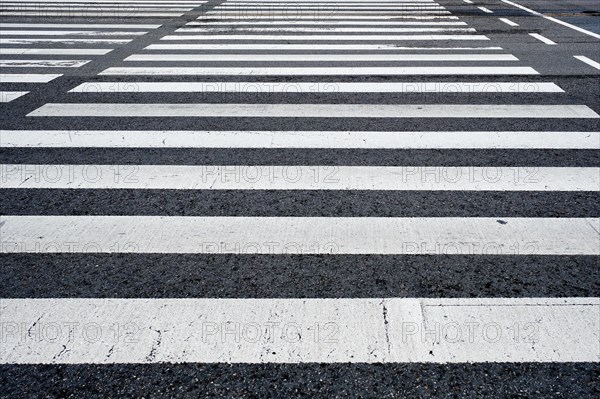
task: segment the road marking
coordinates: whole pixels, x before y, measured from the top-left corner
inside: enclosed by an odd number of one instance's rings
[[[42,130],[3,130],[0,139],[0,147],[93,148],[303,148],[352,149],[596,149],[600,148],[600,132],[540,132],[536,131],[510,132],[485,131],[481,132],[464,131],[430,132],[321,131],[132,131],[116,130],[112,131]]]
[[[253,117],[310,118],[479,118],[600,118],[600,116],[586,105],[553,105],[505,104],[228,104],[215,103],[199,104],[183,103],[179,104],[107,103],[48,103],[26,115],[38,117],[163,117]]]
[[[133,9],[133,8],[141,10],[153,9],[166,10],[181,10],[181,8],[190,9],[191,5],[185,4],[151,4],[141,3],[124,5],[117,3],[90,3],[83,1],[75,3],[69,3],[65,4],[53,2],[37,2],[30,2],[32,3],[6,2],[0,3],[0,7],[7,9],[23,9],[24,4],[29,9],[54,9],[59,8],[78,9],[85,8],[91,10],[100,10],[108,8],[114,9],[119,6],[119,10],[124,9]]]
[[[133,39],[103,39],[87,38],[83,39],[79,38],[0,38],[0,44],[4,44],[25,45],[41,43],[80,44],[80,43],[91,44],[101,43],[104,44],[123,44],[128,43]]]
[[[60,48],[61,49],[55,48],[0,48],[0,55],[26,55],[30,54],[43,55],[104,55],[108,53],[114,49],[95,49],[73,48],[68,49]]]
[[[185,0],[177,1],[149,0],[81,0],[44,0],[44,2],[53,3],[81,3],[83,2],[93,7],[97,5],[99,6],[104,5],[101,3],[124,3],[128,4],[132,3],[151,4],[157,3],[158,4],[184,4],[190,7],[197,7],[208,1],[189,1]],[[10,0],[11,2],[16,3],[32,3],[32,0]]]
[[[600,63],[594,61],[587,57],[583,56],[575,56],[573,57],[591,66],[596,69],[599,69],[600,71]]]
[[[371,18],[371,15],[378,15],[386,18],[403,17],[407,15],[414,16],[423,16],[427,15],[436,16],[441,16],[451,14],[449,11],[437,10],[423,10],[417,9],[405,11],[394,11],[392,12],[384,10],[378,11],[365,11],[361,10],[353,11],[343,11],[339,12],[332,8],[330,11],[336,15],[320,15],[319,10],[324,10],[321,8],[313,10],[315,12],[307,12],[307,17],[313,19],[327,19],[329,18],[344,19],[348,16],[355,16],[364,19],[366,17]],[[206,12],[205,17],[209,17],[222,16],[228,18],[269,17],[274,17],[279,16],[283,18],[290,17],[291,13],[294,19],[298,19],[296,10],[279,10],[258,9],[249,11],[241,10],[213,10]]]
[[[168,190],[343,190],[420,191],[581,191],[596,192],[600,190],[600,168],[590,167],[479,167],[357,166],[339,166],[201,165],[40,165],[0,164],[2,188],[39,189],[145,189]]]
[[[76,24],[46,23],[0,23],[0,28],[68,28],[77,29],[75,28],[98,29],[156,29],[162,26],[158,24],[87,24]]]
[[[430,27],[408,28],[404,27],[398,28],[377,28],[369,27],[365,28],[349,27],[324,27],[320,28],[308,27],[234,27],[236,33],[245,32],[255,33],[266,32],[300,32],[309,33],[314,32],[327,33],[331,32],[378,33],[408,33],[431,32],[477,32],[472,28],[464,28],[446,27],[442,28]],[[218,28],[216,27],[208,27],[204,28],[179,28],[174,32],[183,33],[194,33],[229,32],[233,28],[227,27]]]
[[[30,92],[26,91],[0,91],[0,103],[7,103],[12,101]]]
[[[551,45],[556,45],[557,43],[545,37],[540,34],[534,33],[530,33],[529,35],[541,41],[546,44]]]
[[[165,41],[172,40],[243,40],[270,41],[310,41],[314,40],[323,41],[446,41],[450,40],[455,41],[463,40],[474,41],[485,41],[490,39],[484,35],[235,35],[167,35],[160,39]]]
[[[476,7],[485,13],[493,13],[493,11],[487,8],[482,6],[480,6]]]
[[[2,364],[227,363],[442,363],[515,363],[598,362],[600,358],[598,346],[600,323],[599,298],[304,298],[300,299],[160,298],[145,299],[97,298],[60,298],[12,299],[2,299],[3,323],[3,345],[0,360]],[[123,335],[115,338],[115,326],[119,326]]]
[[[163,93],[172,92],[197,92],[206,93],[215,92],[224,93],[228,92],[253,94],[276,93],[301,94],[310,93],[332,94],[339,93],[458,93],[462,94],[481,93],[565,93],[562,89],[553,83],[545,82],[404,82],[125,82],[86,82],[70,90],[69,92],[80,93],[130,93],[153,92]]]
[[[90,62],[90,60],[6,60],[2,59],[4,60],[0,60],[0,67],[7,67],[14,68],[18,67],[37,68],[44,68],[48,67],[57,68],[77,68],[82,66]]]
[[[71,36],[112,36],[140,36],[146,34],[146,31],[91,31],[83,30],[85,31],[67,30],[61,31],[55,30],[51,31],[35,30],[0,30],[0,36]]]
[[[46,83],[51,81],[63,75],[61,74],[0,74],[0,82],[5,83]]]
[[[65,10],[66,12],[34,11],[4,11],[0,10],[0,16],[17,16],[24,17],[28,16],[35,17],[74,17],[84,17],[89,18],[93,17],[100,18],[131,18],[162,17],[166,18],[179,17],[183,15],[183,13],[168,13],[150,12],[126,11],[120,10],[108,13],[96,12],[95,14],[89,11],[85,12],[76,12]]]
[[[512,21],[507,18],[499,18],[499,20],[509,25],[515,27],[520,25]]]
[[[191,61],[194,62],[219,62],[223,61],[242,62],[261,62],[268,61],[272,62],[287,61],[312,62],[345,62],[368,61],[373,62],[382,61],[389,62],[394,61],[398,62],[419,61],[437,62],[448,61],[519,61],[516,57],[510,54],[395,54],[382,54],[135,54],[125,58],[125,61],[166,62]]]
[[[584,29],[555,18],[547,16],[543,14],[520,5],[511,1],[505,0],[500,0],[505,3],[521,9],[533,15],[535,15],[554,22],[562,25],[569,28],[593,37],[600,39],[600,35],[590,31]]]
[[[492,254],[515,255],[600,255],[599,218],[471,218],[441,217],[427,218],[359,217],[226,217],[158,216],[0,216],[3,226],[0,253],[41,253],[51,247],[51,252],[86,253],[90,252],[109,253],[204,253],[215,251],[213,244],[223,253],[243,253],[249,250],[258,254],[289,253],[337,255],[342,254],[420,254],[475,255]],[[80,245],[64,246],[74,241]]]
[[[338,20],[351,21],[358,20],[362,21],[381,20],[407,19],[422,20],[429,20],[448,19],[457,20],[458,16],[448,15],[403,15],[399,16],[389,15],[371,15],[367,16],[355,15],[336,15],[293,15],[293,21],[309,20],[325,22],[329,23],[330,20]],[[220,19],[224,22],[234,21],[242,19],[246,19],[251,16],[243,15],[226,15],[221,18]],[[290,21],[289,17],[284,14],[282,15],[269,15],[269,22],[279,20]],[[212,20],[219,16],[209,15],[205,15],[197,18],[199,20],[208,19]]]
[[[243,75],[282,76],[287,75],[291,76],[306,75],[342,75],[363,76],[386,75],[538,75],[537,71],[529,67],[311,67],[237,67],[127,67],[112,67],[103,71],[98,75],[231,75]]]
[[[275,21],[238,21],[233,20],[229,21],[205,21],[201,22],[193,21],[187,23],[186,26],[267,26],[287,25],[291,26],[306,25],[331,26],[351,26],[364,25],[375,26],[379,25],[394,26],[402,25],[411,26],[436,26],[457,25],[464,26],[468,23],[460,21],[429,21],[425,22],[419,21],[353,21],[333,20],[325,22],[323,21],[309,21],[305,20],[298,22],[293,20]]]
[[[127,6],[120,7],[102,6],[76,6],[71,4],[66,6],[27,6],[5,7],[1,7],[0,11],[36,11],[40,17],[44,15],[46,11],[65,11],[65,13],[63,14],[72,15],[72,11],[79,12],[85,12],[90,16],[104,16],[101,14],[115,14],[120,15],[124,14],[130,16],[136,15],[139,10],[144,12],[151,11],[159,12],[166,11],[174,11],[185,12],[190,11],[194,8],[141,8],[138,6],[133,7]]]
[[[462,1],[468,4],[473,4],[473,1],[469,0],[464,0]]]
[[[393,44],[366,44],[361,45],[351,44],[346,45],[342,44],[233,44],[221,43],[219,44],[152,44],[147,46],[145,50],[339,50],[363,50],[370,51],[372,50],[421,51],[490,51],[503,50],[503,47],[423,47],[397,46]]]

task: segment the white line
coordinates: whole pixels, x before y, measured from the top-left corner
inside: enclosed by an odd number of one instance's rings
[[[510,26],[516,27],[520,25],[507,18],[499,18],[499,20],[509,25]]]
[[[0,67],[7,67],[14,68],[18,67],[35,68],[44,68],[48,67],[55,68],[77,68],[82,66],[90,62],[90,60],[0,60]]]
[[[219,62],[223,61],[242,62],[262,62],[266,61],[270,62],[287,61],[314,62],[345,62],[368,61],[372,62],[383,61],[389,62],[394,61],[400,62],[417,61],[439,62],[456,61],[518,61],[517,58],[510,54],[395,54],[382,54],[135,54],[126,58],[125,61],[163,62]]]
[[[297,11],[302,11],[308,9],[317,9],[325,12],[331,10],[338,10],[343,9],[336,7],[342,7],[345,9],[354,9],[358,10],[363,9],[429,9],[433,8],[438,9],[446,9],[435,2],[417,2],[387,3],[375,2],[371,3],[365,2],[337,2],[329,4],[309,3],[302,4],[286,3],[285,2],[279,3],[234,3],[226,2],[214,8],[217,9],[236,9],[241,10],[254,9],[259,9],[278,10],[282,8]]]
[[[240,6],[236,5],[230,6],[216,6],[210,14],[230,13],[235,12],[243,14],[248,12],[254,14],[258,13],[268,15],[272,13],[276,13],[280,14],[283,12],[294,15],[301,13],[311,14],[315,12],[336,12],[334,13],[343,12],[345,13],[352,12],[363,14],[374,14],[372,13],[382,14],[388,12],[396,15],[399,11],[403,12],[410,11],[414,13],[418,13],[422,11],[426,11],[445,10],[446,8],[435,4],[419,5],[404,4],[399,6],[381,6],[377,5],[357,6],[351,6],[333,5],[328,8],[323,6],[314,5],[306,6],[288,6],[284,5],[272,6]]]
[[[184,40],[188,41],[195,40],[245,40],[268,41],[310,41],[314,40],[323,41],[446,41],[450,40],[457,41],[485,41],[490,39],[484,35],[236,35],[232,34],[230,35],[169,35],[165,36],[160,40]]]
[[[462,94],[489,93],[564,93],[562,89],[553,83],[545,82],[404,82],[86,82],[70,90],[75,93],[169,93],[182,93],[189,92],[210,93],[214,92],[223,93],[239,93],[254,94],[277,93],[298,94],[317,93],[321,94],[350,93],[458,93]]]
[[[46,83],[51,81],[63,75],[61,74],[0,74],[0,82],[5,83]]]
[[[140,36],[145,34],[148,32],[142,31],[76,31],[74,30],[58,31],[24,30],[0,30],[0,35],[3,36],[71,36],[69,35],[78,36]]]
[[[339,27],[324,28],[304,27],[268,27],[264,28],[260,27],[235,27],[235,33],[249,32],[249,33],[272,32],[294,32],[311,33],[315,32],[320,33],[340,32],[349,33],[410,33],[433,32],[457,32],[472,33],[477,31],[472,28],[456,28],[452,27],[434,28],[430,27],[408,28],[404,27],[398,28],[377,28],[369,27],[365,28]],[[231,27],[207,27],[205,28],[179,28],[174,32],[181,33],[216,33],[231,32]]]
[[[557,43],[545,37],[540,34],[534,33],[530,33],[529,35],[537,39],[546,44],[551,45],[556,45]]]
[[[117,130],[113,131],[41,130],[3,130],[0,139],[0,147],[95,148],[287,148],[366,149],[596,149],[600,148],[600,132],[499,132],[493,131],[475,132],[469,131],[425,132],[301,131],[129,131]]]
[[[598,114],[585,105],[476,104],[304,104],[219,104],[214,103],[202,104],[184,103],[180,104],[108,103],[48,103],[31,112],[27,116],[78,117],[86,116],[91,117],[241,117],[324,118],[490,118],[600,118]]]
[[[473,4],[473,1],[469,0],[464,0],[462,1],[468,4]]]
[[[41,43],[61,43],[68,44],[73,43],[82,44],[95,44],[99,43],[106,44],[123,44],[128,43],[133,39],[99,39],[87,38],[83,39],[79,38],[0,38],[0,44],[4,44],[25,45]]]
[[[600,35],[576,26],[555,18],[547,16],[543,14],[530,9],[513,2],[506,0],[500,0],[505,3],[521,9],[529,13],[557,23],[569,28],[593,37],[599,39],[600,39]]]
[[[480,6],[476,7],[485,13],[493,13],[493,11],[487,8],[482,6]]]
[[[0,55],[103,55],[109,53],[113,49],[95,49],[73,48],[67,49],[63,48],[57,49],[59,48],[0,48]]]
[[[394,191],[583,191],[596,192],[600,190],[600,168],[590,167],[482,167],[356,166],[340,166],[200,165],[40,165],[0,164],[0,174],[3,189],[137,189],[186,190],[371,190]],[[120,175],[116,178],[115,171],[121,171]],[[93,171],[93,179],[88,175]]]
[[[34,6],[0,7],[0,11],[35,11],[40,15],[45,15],[46,11],[65,11],[65,13],[63,14],[72,15],[71,12],[84,12],[91,16],[101,16],[104,14],[120,14],[135,15],[138,11],[147,12],[184,12],[191,11],[193,8],[141,8],[138,6],[117,7],[103,6],[82,6],[68,5],[63,7],[59,6],[54,7],[42,6]]]
[[[45,2],[18,3],[20,2],[1,2],[0,7],[5,8],[12,5],[11,9],[23,9],[25,5],[29,8],[40,9],[40,10],[49,9],[55,9],[55,7],[74,9],[86,8],[88,10],[96,10],[108,7],[114,8],[119,7],[119,9],[131,9],[133,8],[141,10],[145,10],[151,8],[159,8],[160,10],[167,9],[176,9],[180,8],[191,9],[192,6],[187,4],[148,4],[144,3],[130,4],[123,5],[118,3],[88,3],[84,1],[81,1],[77,3],[69,3],[65,4],[53,2]]]
[[[94,251],[104,253],[206,253],[215,248],[206,246],[213,243],[224,253],[241,253],[254,244],[253,253],[273,254],[274,250],[306,254],[424,254],[469,254],[478,255],[499,253],[505,255],[600,255],[599,222],[598,218],[449,218],[324,217],[205,217],[175,216],[0,216],[3,225],[0,253],[39,253],[50,247],[52,252],[80,253]],[[79,244],[65,247],[64,242]],[[266,242],[274,245],[265,247]]]
[[[129,4],[133,3],[150,4],[184,4],[190,7],[196,7],[201,5],[207,1],[189,1],[185,0],[179,1],[147,0],[85,0],[84,3],[89,3],[91,7],[98,5],[103,5],[103,3],[124,3]],[[44,2],[53,3],[82,3],[82,0],[43,0]],[[30,0],[10,0],[11,2],[16,3],[31,3],[35,1]]]
[[[591,66],[596,69],[599,69],[600,71],[600,63],[594,61],[587,57],[583,56],[575,56],[573,57]]]
[[[19,16],[23,17],[27,16],[36,17],[58,17],[69,18],[73,17],[102,18],[131,18],[162,17],[167,18],[183,16],[183,13],[168,13],[148,12],[116,11],[108,13],[109,12],[76,12],[64,10],[68,12],[30,11],[0,11],[0,16]]]
[[[329,23],[330,20],[339,20],[350,21],[359,20],[363,21],[380,20],[405,20],[409,19],[420,20],[427,20],[448,19],[457,20],[458,16],[448,15],[439,15],[435,16],[427,15],[404,15],[400,16],[386,15],[371,15],[367,16],[353,15],[339,15],[315,15],[311,16],[305,15],[295,15],[292,19],[296,21],[307,20],[320,21]],[[251,16],[231,15],[226,15],[219,19],[225,22],[234,21],[250,17]],[[286,20],[286,15],[271,15],[267,17],[269,22],[279,20]],[[205,15],[197,18],[199,20],[208,19],[212,21],[215,17],[220,17],[215,15]],[[263,22],[267,21],[266,17]],[[289,22],[289,17],[287,19]]]
[[[416,9],[408,11],[388,11],[384,10],[378,11],[366,11],[360,10],[354,11],[343,11],[339,12],[333,9],[329,10],[332,14],[330,15],[322,15],[322,9],[316,9],[313,11],[307,10],[306,16],[312,19],[343,18],[346,16],[369,17],[376,15],[384,16],[387,18],[392,18],[396,16],[404,16],[408,15],[419,16],[429,15],[438,16],[452,14],[448,11],[436,10],[422,10]],[[266,9],[262,10],[258,9],[249,11],[241,10],[216,10],[206,12],[205,17],[219,17],[221,16],[229,18],[266,17],[272,17],[279,16],[284,18],[293,15],[293,18],[297,18],[297,14],[296,10],[277,10],[271,11]]]
[[[322,21],[299,21],[290,20],[288,21],[209,21],[202,22],[192,21],[187,23],[188,26],[205,26],[209,27],[214,26],[222,27],[227,26],[240,26],[244,27],[265,26],[265,27],[283,25],[295,26],[302,25],[317,25],[321,27],[326,26],[353,26],[364,25],[375,26],[379,25],[392,26],[436,26],[457,25],[464,26],[468,23],[460,21],[429,21],[425,22],[421,21],[347,21],[340,20]]]
[[[345,75],[360,76],[383,75],[538,75],[537,71],[529,67],[320,67],[313,68],[307,67],[256,68],[248,67],[187,67],[112,67],[103,71],[98,75],[223,75],[245,75],[278,76],[319,75]]]
[[[366,44],[362,45],[350,44],[346,45],[340,44],[236,44],[221,43],[219,44],[178,44],[152,44],[146,47],[145,50],[310,50],[314,51],[319,50],[369,50],[386,50],[409,51],[413,50],[426,51],[491,51],[502,50],[502,47],[421,47],[399,46],[392,44]]]
[[[0,28],[59,28],[66,29],[71,28],[75,29],[79,28],[94,29],[156,29],[163,25],[139,24],[72,24],[66,23],[64,24],[58,23],[0,23]]]
[[[7,103],[12,101],[30,92],[26,91],[0,91],[0,103]]]
[[[251,363],[442,363],[515,363],[598,362],[600,358],[598,343],[600,326],[600,307],[598,298],[348,298],[257,299],[169,298],[135,299],[78,298],[23,299],[1,299],[3,322],[3,342],[0,363],[6,364]],[[61,331],[52,339],[39,339],[46,331]],[[123,336],[115,340],[114,326],[122,327]]]

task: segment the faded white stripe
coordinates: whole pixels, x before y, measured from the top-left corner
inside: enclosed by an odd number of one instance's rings
[[[0,74],[0,82],[7,83],[46,83],[51,81],[63,75],[61,74]]]
[[[327,35],[232,35],[169,35],[165,36],[160,40],[175,40],[179,41],[184,40],[188,41],[195,40],[245,40],[268,41],[285,41],[289,40],[296,41],[310,41],[314,40],[323,41],[450,41],[485,41],[490,39],[483,35],[334,35]]]
[[[30,92],[26,91],[0,91],[0,103],[7,103],[12,101]],[[4,134],[3,131],[2,134]]]

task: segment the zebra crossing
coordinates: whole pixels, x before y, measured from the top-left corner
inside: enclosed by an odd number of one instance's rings
[[[508,51],[494,33],[482,32],[456,13],[456,2],[441,0],[297,0],[292,3],[278,0],[190,1],[12,1],[2,2],[0,15],[26,16],[42,5],[47,16],[65,11],[83,16],[86,3],[105,13],[135,11],[135,18],[178,17],[202,7],[196,19],[179,19],[171,28],[146,22],[0,22],[1,83],[11,89],[0,94],[9,101],[24,95],[28,85],[50,82],[71,69],[98,62],[112,50],[161,27],[161,36],[90,75],[77,76],[63,92],[27,110],[23,119],[3,127],[0,143],[0,191],[6,199],[0,207],[2,290],[0,363],[9,367],[78,365],[255,364],[273,365],[382,363],[388,364],[495,367],[594,365],[600,361],[600,306],[597,260],[600,253],[600,221],[598,217],[600,128],[598,106],[573,92],[573,86],[530,65],[528,57]],[[495,19],[493,29],[508,29],[491,11],[475,11]],[[542,45],[526,32],[520,37],[532,46]]]

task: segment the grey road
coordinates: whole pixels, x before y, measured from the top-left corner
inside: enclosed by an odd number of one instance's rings
[[[593,398],[600,397],[600,159],[600,8],[595,1],[493,0],[238,0],[222,1],[168,0],[0,0],[0,398],[162,397]]]

